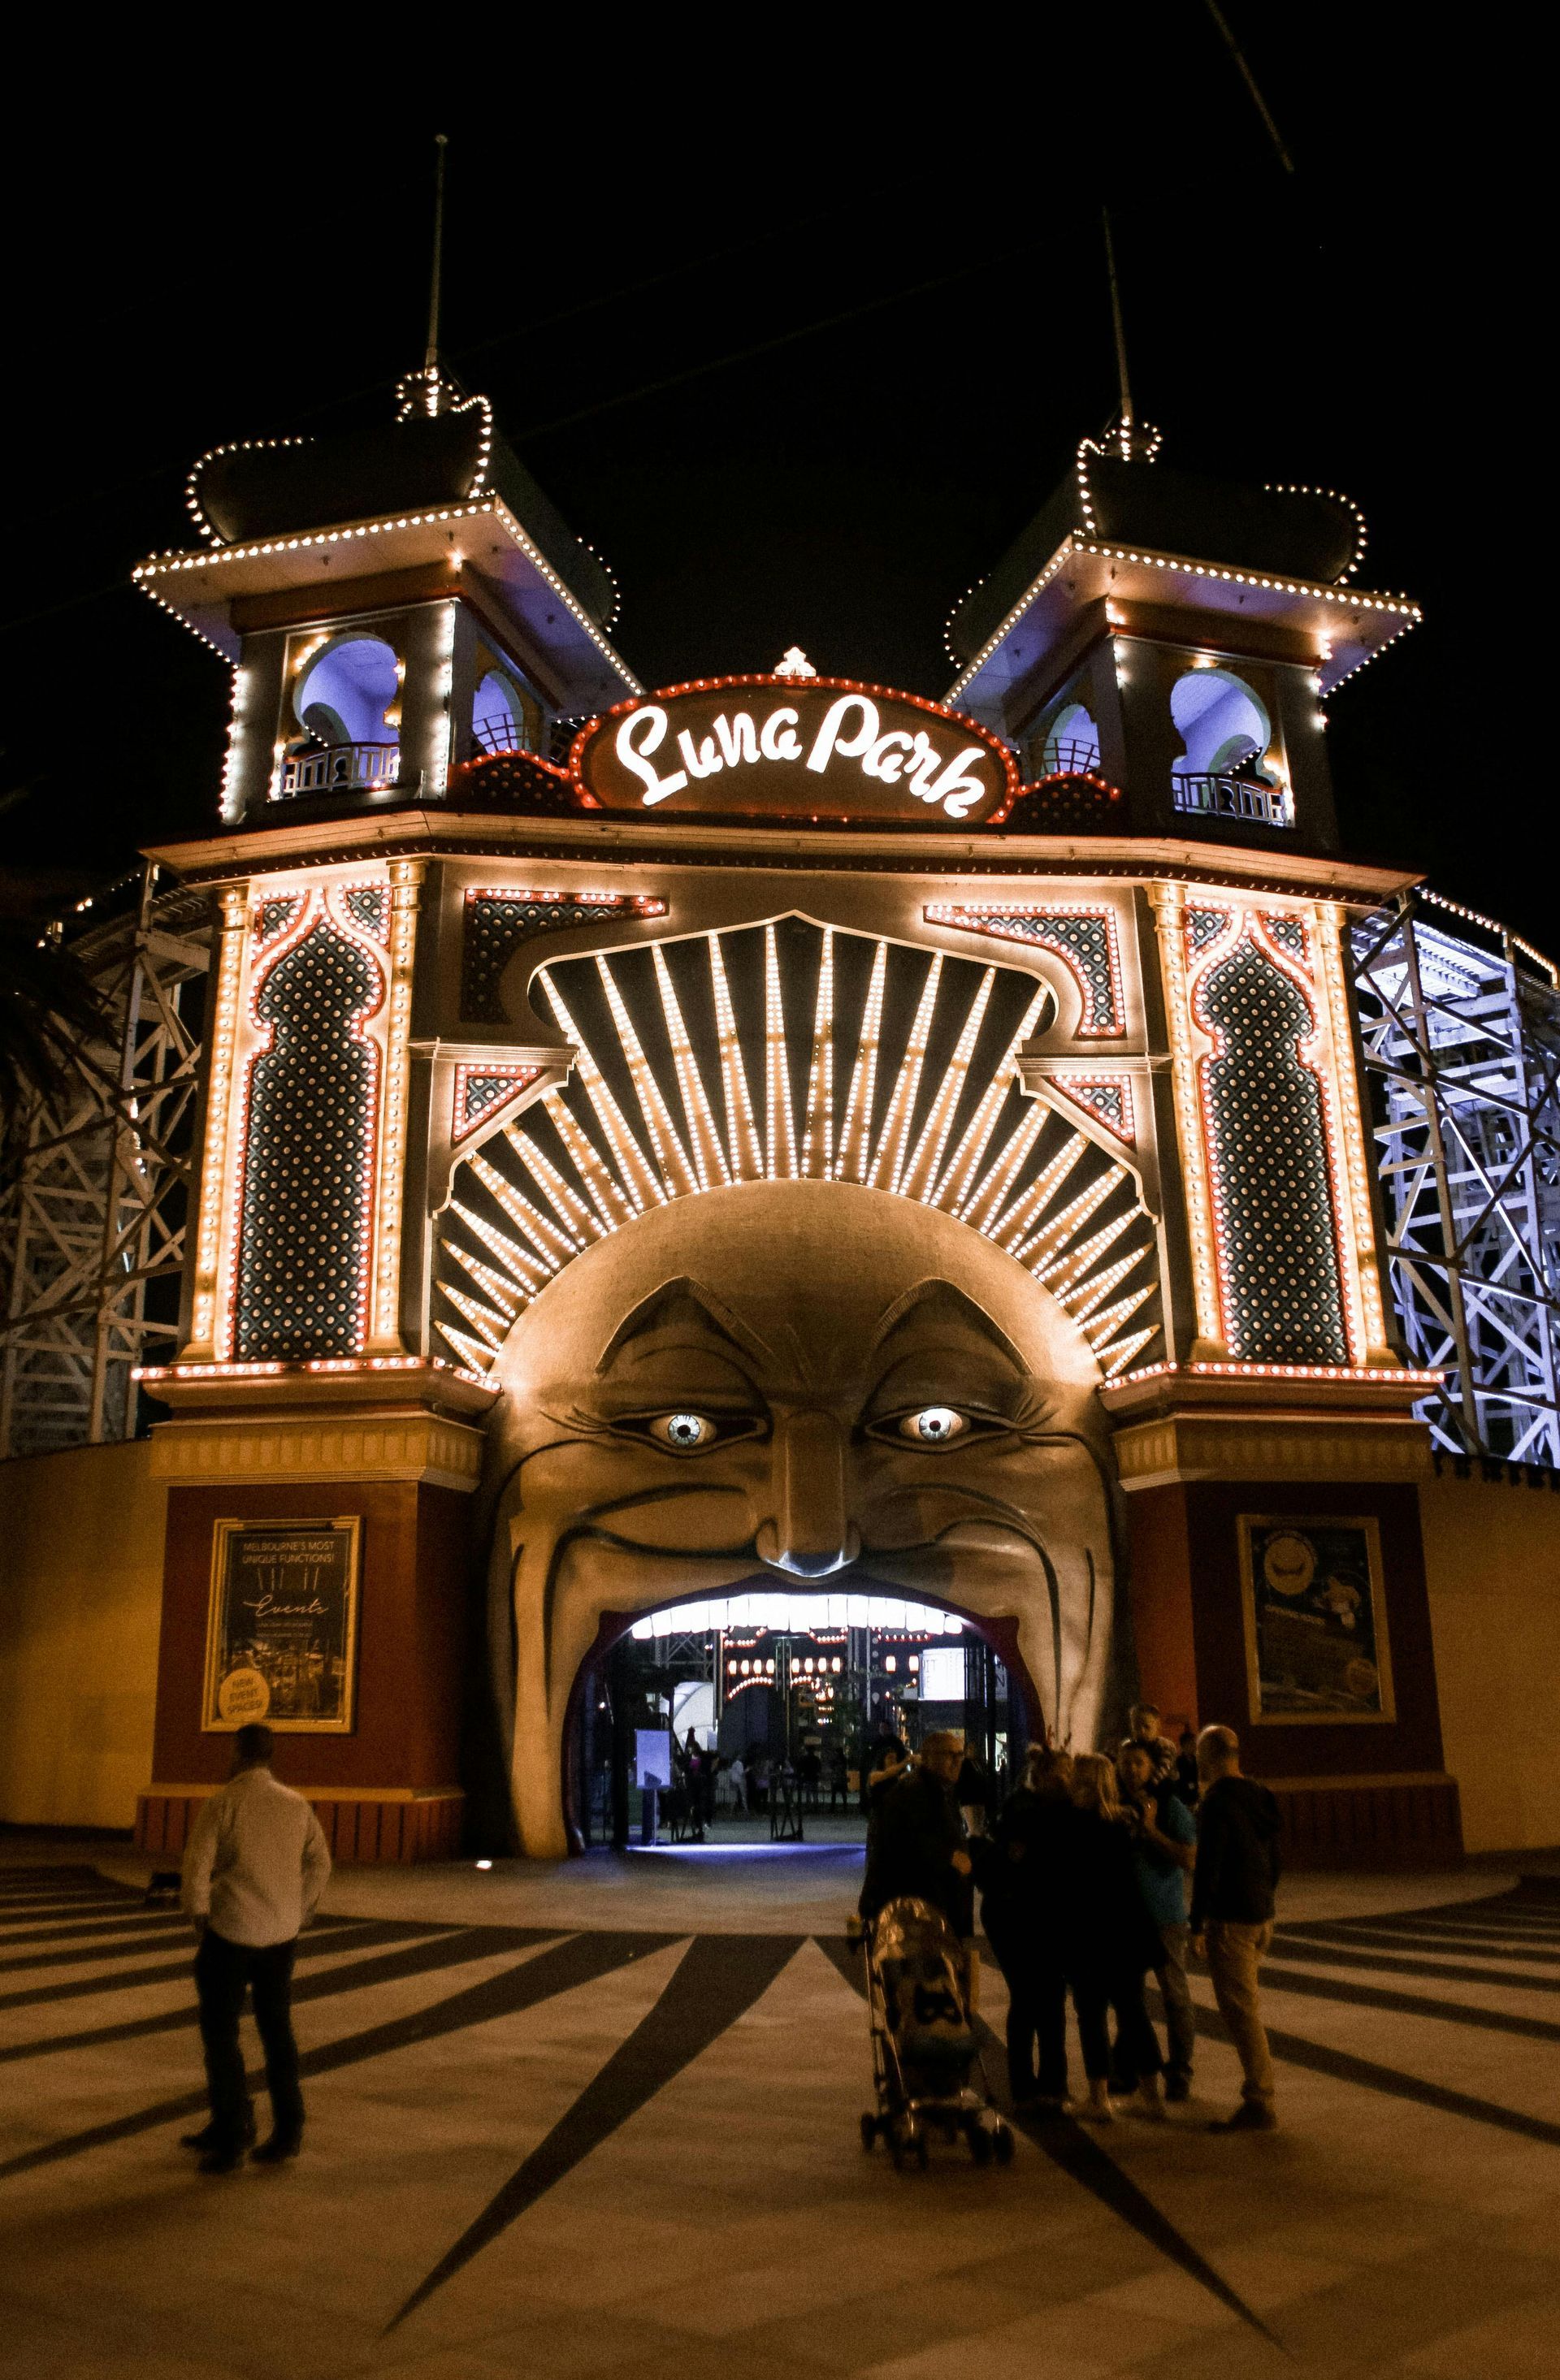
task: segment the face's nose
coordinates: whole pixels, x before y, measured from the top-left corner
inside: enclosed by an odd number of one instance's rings
[[[859,1553],[859,1537],[847,1512],[847,1451],[844,1432],[829,1414],[803,1412],[777,1418],[774,1434],[773,1517],[764,1521],[757,1533],[756,1548],[764,1563],[795,1578],[824,1578],[847,1567]]]

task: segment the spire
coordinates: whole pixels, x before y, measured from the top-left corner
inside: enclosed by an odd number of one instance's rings
[[[427,339],[422,368],[398,383],[397,397],[401,419],[414,411],[438,416],[461,401],[458,386],[443,372],[439,358],[445,186],[447,135],[435,135],[436,156],[433,238]]]
[[[438,343],[439,339],[445,185],[447,135],[435,135],[436,164],[433,226],[428,332],[424,366],[425,373],[435,380],[438,375]]]
[[[1159,433],[1146,425],[1140,427],[1136,419],[1129,382],[1122,306],[1109,208],[1102,209],[1119,390],[1119,411],[1098,443],[1099,448],[1124,460],[1151,459],[1159,443]]]

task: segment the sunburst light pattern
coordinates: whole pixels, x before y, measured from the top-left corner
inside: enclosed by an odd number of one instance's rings
[[[456,1170],[438,1264],[439,1330],[465,1364],[488,1370],[518,1313],[572,1257],[653,1206],[738,1183],[786,1178],[849,1182],[941,1208],[1005,1249],[1054,1295],[1085,1333],[1107,1377],[1126,1368],[1159,1333],[1155,1235],[1134,1174],[1054,1106],[1020,1087],[1016,1055],[1047,1021],[1054,995],[1033,976],[787,917],[763,925],[571,958],[540,971],[532,995],[578,1050],[572,1075],[489,1137]]]

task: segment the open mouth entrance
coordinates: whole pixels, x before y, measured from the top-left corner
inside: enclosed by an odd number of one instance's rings
[[[873,1593],[798,1593],[759,1589],[669,1606],[629,1621],[586,1666],[576,1695],[566,1771],[573,1818],[585,1846],[713,1852],[766,1845],[864,1845],[868,1779],[895,1738],[915,1749],[932,1729],[961,1732],[969,1754],[959,1792],[971,1811],[994,1808],[1019,1767],[1033,1726],[1026,1686],[980,1622],[950,1609]]]

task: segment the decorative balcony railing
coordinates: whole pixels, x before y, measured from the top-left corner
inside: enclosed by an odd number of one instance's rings
[[[506,714],[473,720],[471,732],[473,743],[478,751],[488,757],[527,750],[524,722]]]
[[[1042,752],[1041,774],[1042,778],[1097,773],[1100,767],[1100,752],[1097,741],[1064,739],[1056,742],[1047,742]]]
[[[1175,808],[1180,811],[1216,815],[1285,829],[1292,823],[1285,790],[1256,780],[1232,774],[1211,772],[1176,773],[1172,778]]]
[[[283,760],[276,788],[277,797],[291,797],[331,793],[380,791],[397,783],[401,757],[397,744],[352,743],[335,745]]]

